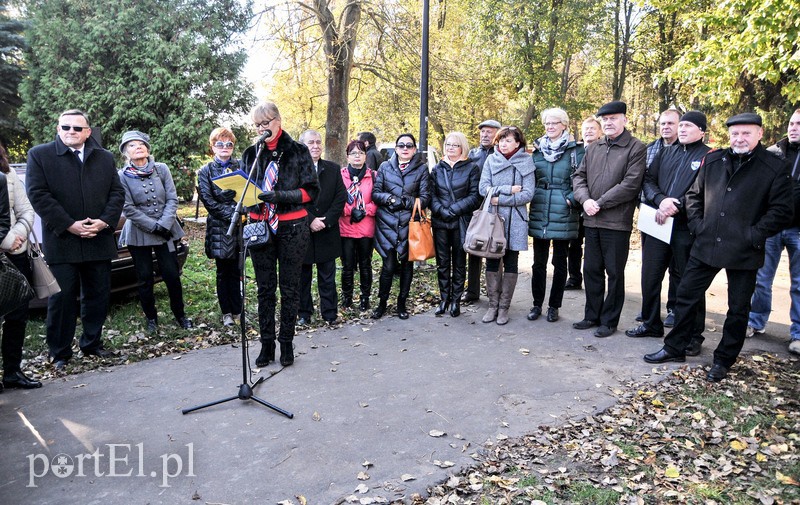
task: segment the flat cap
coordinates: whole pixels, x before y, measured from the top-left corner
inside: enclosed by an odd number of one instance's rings
[[[627,106],[625,102],[619,101],[613,101],[602,105],[595,116],[601,116],[615,114],[627,114]]]
[[[497,128],[497,129],[501,128],[501,124],[497,121],[492,119],[488,120],[486,120],[482,122],[478,125],[478,129],[480,129],[484,127]]]
[[[726,126],[729,127],[736,125],[753,125],[762,126],[762,119],[760,115],[753,113],[744,113],[736,115],[729,118],[726,123]]]
[[[151,149],[150,144],[150,139],[148,135],[136,130],[124,132],[119,148],[121,153],[123,154],[125,153],[124,149],[126,144],[131,141],[136,140],[143,142],[147,146],[148,152]]]

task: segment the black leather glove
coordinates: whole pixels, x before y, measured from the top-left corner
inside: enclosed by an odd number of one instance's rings
[[[302,193],[300,189],[293,190],[281,190],[275,191],[276,199],[276,203],[281,203],[298,204],[302,203]]]
[[[442,218],[443,219],[447,221],[452,221],[455,216],[453,212],[451,211],[449,207],[443,207],[445,206],[441,207],[439,212]]]
[[[171,238],[171,231],[167,229],[163,226],[159,224],[157,224],[154,229],[153,233],[160,236],[166,240],[170,240]]]
[[[221,192],[221,198],[227,201],[232,200],[236,197],[236,191],[232,189],[226,189]]]
[[[362,209],[354,208],[351,213],[350,223],[357,223],[363,220],[366,216],[366,211]]]
[[[397,211],[401,209],[402,209],[402,203],[401,199],[394,196],[391,196],[387,203],[389,210],[393,211]]]
[[[413,203],[413,200],[409,197],[405,195],[402,195],[400,199],[402,209],[410,209]]]
[[[262,191],[258,196],[259,199],[264,202],[269,203],[276,203],[277,201],[276,196],[276,192],[274,191]]]

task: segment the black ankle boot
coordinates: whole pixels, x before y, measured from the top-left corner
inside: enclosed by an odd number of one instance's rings
[[[360,309],[361,311],[365,311],[369,309],[370,307],[370,303],[369,296],[362,296],[360,300]]]
[[[293,346],[292,342],[281,342],[280,345],[281,354],[280,359],[280,364],[285,367],[293,365],[294,359],[293,350]]]
[[[406,307],[406,300],[398,298],[397,305],[397,315],[399,319],[404,320],[409,319],[409,314]]]
[[[342,307],[345,308],[350,308],[352,305],[353,299],[351,293],[350,295],[344,294],[342,298]]]
[[[435,312],[435,316],[439,316],[443,315],[446,311],[449,303],[446,299],[442,299]]]
[[[263,342],[262,343],[261,351],[256,360],[256,367],[265,367],[271,362],[275,362],[275,349],[276,347],[274,339],[273,341]]]
[[[372,319],[380,319],[384,314],[386,310],[387,306],[387,300],[382,298],[379,301],[379,305],[375,308],[371,316]]]
[[[450,308],[450,313],[451,317],[458,317],[460,314],[460,302],[458,298],[456,298],[456,300],[451,303]]]

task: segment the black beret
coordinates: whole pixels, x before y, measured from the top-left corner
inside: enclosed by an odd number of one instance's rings
[[[699,111],[693,110],[685,113],[680,119],[681,122],[686,121],[690,122],[696,125],[700,130],[705,131],[707,130],[707,120],[706,115]]]
[[[597,112],[596,116],[610,115],[615,114],[627,114],[627,106],[625,102],[619,101],[613,101],[603,105]]]
[[[735,115],[728,119],[725,126],[730,127],[736,125],[753,125],[762,126],[762,119],[760,115],[753,113],[744,113]]]

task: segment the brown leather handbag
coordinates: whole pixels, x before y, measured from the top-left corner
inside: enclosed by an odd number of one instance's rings
[[[408,261],[424,261],[435,256],[435,252],[431,224],[421,206],[420,199],[416,197],[409,225],[408,238]],[[414,219],[418,216],[419,220]]]

